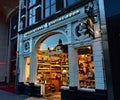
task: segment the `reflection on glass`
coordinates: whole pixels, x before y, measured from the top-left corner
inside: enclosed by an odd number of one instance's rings
[[[51,8],[51,15],[55,13],[56,11],[56,5],[52,5]]]
[[[48,50],[48,48],[56,48],[54,47],[58,44],[58,40],[61,39],[64,46],[64,44],[67,44],[67,40],[64,35],[60,34],[55,34],[57,35],[53,35],[44,40],[41,44],[40,49],[41,50]]]
[[[49,16],[54,14],[56,11],[56,0],[45,0],[45,17],[49,17]]]
[[[33,8],[31,10],[30,8],[29,15],[29,25],[31,25],[35,23],[35,17],[36,15],[35,10],[37,9]]]
[[[29,7],[33,6],[36,2],[36,0],[29,0]]]
[[[70,5],[74,4],[77,0],[68,0],[68,5]]]

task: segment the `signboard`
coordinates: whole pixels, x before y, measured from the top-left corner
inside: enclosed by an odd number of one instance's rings
[[[65,20],[76,15],[80,13],[80,10],[76,10],[74,11],[62,16],[55,19],[42,25],[37,28],[34,29],[30,31],[25,33],[24,36],[25,37],[26,37],[32,33],[33,33],[40,30],[47,28],[50,26]]]

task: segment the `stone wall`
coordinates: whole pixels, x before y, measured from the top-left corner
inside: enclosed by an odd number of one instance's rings
[[[0,82],[5,82],[8,76],[8,60],[7,62],[8,56],[8,37],[7,24],[2,22],[1,20],[0,23]]]

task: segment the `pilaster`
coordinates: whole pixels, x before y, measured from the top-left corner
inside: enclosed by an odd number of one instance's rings
[[[68,46],[68,52],[69,58],[68,56],[69,62],[69,71],[70,83],[70,87],[77,87],[78,85],[78,66],[77,68],[78,64],[78,63],[76,51],[72,43],[73,41],[73,35],[71,29],[72,29],[71,26],[70,22],[67,26],[68,40],[69,45]]]
[[[29,83],[34,83],[36,79],[36,53],[34,45],[33,40],[34,39],[30,38],[30,78]]]
[[[17,61],[18,69],[17,70],[19,74],[19,82],[24,82],[25,78],[24,80],[25,70],[24,66],[25,64],[25,63],[23,55],[23,44],[22,46],[23,40],[23,35],[21,33],[18,37],[18,48],[19,52],[18,50],[18,56],[17,60],[19,61]]]

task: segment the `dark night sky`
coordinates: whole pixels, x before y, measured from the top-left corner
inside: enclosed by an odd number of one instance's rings
[[[115,15],[120,14],[120,0],[105,0],[105,4],[107,17],[110,17]]]
[[[108,17],[115,15],[120,14],[120,0],[105,0],[106,13]]]

